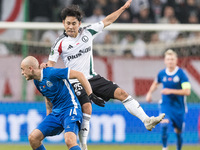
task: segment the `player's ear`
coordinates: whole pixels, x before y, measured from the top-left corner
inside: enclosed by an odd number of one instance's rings
[[[33,71],[34,70],[32,66],[29,66],[28,68],[32,73]]]
[[[82,22],[80,20],[79,22],[79,26],[80,26]]]

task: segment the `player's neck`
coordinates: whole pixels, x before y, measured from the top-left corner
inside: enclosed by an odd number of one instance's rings
[[[172,72],[176,69],[176,65],[175,67],[168,67],[168,71],[171,72]]]
[[[41,69],[36,69],[38,70],[34,70],[34,79],[40,81],[41,79],[41,74],[42,76],[41,71]]]

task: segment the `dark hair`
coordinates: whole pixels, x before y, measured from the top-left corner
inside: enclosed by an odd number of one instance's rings
[[[80,9],[78,5],[73,5],[69,6],[65,8],[61,11],[61,19],[64,20],[66,20],[64,19],[68,16],[71,16],[76,17],[77,20],[80,21],[82,20],[83,14],[82,10]]]

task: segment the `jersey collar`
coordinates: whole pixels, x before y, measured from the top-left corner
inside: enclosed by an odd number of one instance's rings
[[[63,33],[67,38],[68,36],[65,31],[65,29]]]
[[[39,81],[41,82],[43,79],[43,69],[41,69],[41,77]]]
[[[175,69],[173,70],[175,71],[170,72],[168,68],[166,68],[166,74],[169,75],[173,75],[178,71],[179,67],[177,65]]]

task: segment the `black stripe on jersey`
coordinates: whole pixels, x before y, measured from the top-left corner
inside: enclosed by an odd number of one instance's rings
[[[55,47],[59,41],[65,37],[65,33],[64,35],[65,31],[63,34],[58,37],[52,47],[52,48],[56,48]]]

